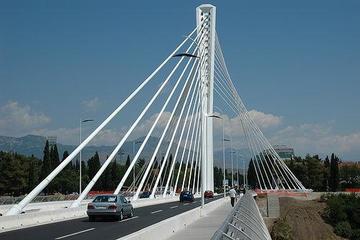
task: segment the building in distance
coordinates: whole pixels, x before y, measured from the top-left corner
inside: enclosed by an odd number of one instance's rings
[[[274,148],[274,149],[277,153],[282,159],[290,159],[294,157],[294,149],[285,145],[276,145],[272,147]]]

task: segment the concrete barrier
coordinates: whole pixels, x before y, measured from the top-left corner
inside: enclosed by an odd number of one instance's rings
[[[229,203],[222,198],[211,202],[205,205],[203,209],[200,207],[193,209],[173,217],[169,218],[158,223],[145,228],[141,230],[131,234],[118,239],[119,240],[139,240],[156,239],[158,240],[167,239],[174,235],[177,232],[186,228],[192,223],[214,210],[223,204]]]
[[[79,218],[86,217],[86,211],[87,203],[92,200],[84,200],[79,208],[65,208],[71,205],[72,201],[54,202],[39,203],[29,204],[33,206],[26,207],[25,214],[23,214],[12,216],[0,216],[0,232],[4,232],[18,229],[23,228],[63,221]],[[178,201],[178,197],[167,197],[169,198],[153,199],[140,199],[136,201],[132,202],[133,207],[136,208],[170,202]],[[39,208],[39,210],[33,210]]]
[[[73,208],[61,209],[50,211],[35,212],[31,213],[17,215],[11,216],[4,216],[0,217],[0,232],[3,232],[22,228],[51,223],[72,219],[84,217],[86,216],[86,205],[78,208]]]
[[[62,209],[70,206],[73,201],[74,200],[69,200],[65,201],[57,201],[45,202],[41,202],[31,203],[26,206],[23,211],[26,213],[42,211],[48,211]],[[4,214],[5,213],[14,205],[12,204],[10,205],[0,205],[0,213]],[[81,203],[85,205],[90,201],[92,200],[85,200]]]

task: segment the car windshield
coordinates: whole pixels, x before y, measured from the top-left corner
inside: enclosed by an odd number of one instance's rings
[[[117,197],[115,196],[97,196],[94,200],[93,202],[115,202],[117,201]]]

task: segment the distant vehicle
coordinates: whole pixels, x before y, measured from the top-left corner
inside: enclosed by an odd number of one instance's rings
[[[151,192],[149,191],[144,191],[146,192],[142,192],[139,197],[142,198],[149,198],[151,194]]]
[[[92,202],[88,204],[87,209],[87,213],[90,222],[94,221],[96,217],[112,217],[117,220],[121,220],[125,217],[134,217],[134,210],[132,205],[123,195],[117,195],[109,194],[107,195],[100,195],[96,196]]]
[[[194,200],[194,194],[193,196],[192,192],[188,191],[182,191],[180,194],[180,202],[193,202]]]
[[[214,195],[213,191],[208,190],[204,192],[204,198],[213,198],[214,196]]]

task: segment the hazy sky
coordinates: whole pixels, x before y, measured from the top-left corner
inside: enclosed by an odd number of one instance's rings
[[[97,121],[83,128],[85,135],[100,122],[143,81],[146,77],[195,26],[195,8],[203,2],[195,1],[110,1],[5,1],[0,1],[0,135],[21,136],[28,134],[57,135],[60,142],[73,143],[78,141],[78,126],[80,118],[93,118]],[[360,1],[327,1],[219,1],[208,1],[217,6],[217,30],[229,70],[238,92],[266,135],[273,144],[286,144],[294,147],[297,154],[337,152],[345,160],[360,160]],[[131,117],[133,112],[129,111],[96,143],[109,144],[116,140],[126,123],[127,116]]]

